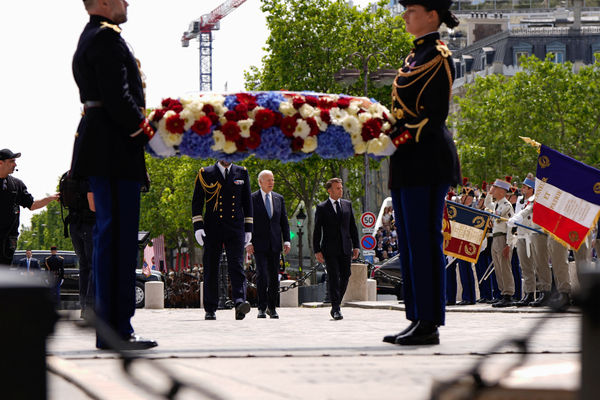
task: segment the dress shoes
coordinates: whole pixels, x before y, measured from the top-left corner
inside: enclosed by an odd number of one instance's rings
[[[538,294],[538,295],[537,299],[529,304],[530,306],[535,307],[539,307],[546,306],[548,305],[550,301],[551,293],[550,291],[543,291]]]
[[[116,344],[114,348],[110,346],[102,344],[97,345],[97,349],[110,350],[112,349],[117,350],[144,350],[152,348],[158,345],[156,341],[150,339],[146,339],[132,333],[129,337],[123,340]]]
[[[515,306],[520,307],[529,306],[534,300],[535,302],[535,298],[533,293],[527,293],[521,300],[514,303]]]
[[[439,332],[436,324],[429,321],[418,320],[414,327],[404,334],[396,337],[395,344],[404,345],[435,345],[440,343],[439,338]]]
[[[339,320],[343,319],[343,315],[342,315],[340,310],[333,310],[333,308],[330,312],[331,317],[335,320]]]
[[[216,314],[217,313],[208,311],[206,312],[205,313],[205,320],[216,320]]]
[[[237,303],[235,307],[235,319],[238,320],[242,320],[246,317],[245,316],[250,310],[251,309],[250,304],[246,301],[238,303]]]
[[[266,314],[265,310],[258,309],[258,311],[257,318],[261,318],[262,319],[266,318]]]
[[[497,308],[501,308],[510,307],[514,305],[514,303],[511,295],[503,295],[501,299],[493,304],[492,303],[492,307]]]
[[[559,293],[557,297],[551,300],[549,304],[552,309],[559,312],[562,312],[567,310],[571,304],[571,299],[569,293],[561,293],[563,292]]]
[[[415,327],[417,323],[417,321],[412,321],[410,325],[406,328],[400,332],[398,333],[384,336],[383,341],[384,342],[388,343],[395,344],[396,338],[405,334]]]
[[[272,309],[267,309],[267,314],[268,314],[270,318],[275,319],[279,319],[279,316],[275,309],[271,310]]]
[[[456,301],[448,301],[447,300],[446,305],[456,305]]]
[[[461,306],[465,305],[474,305],[475,303],[475,302],[464,300],[461,301],[456,304]]]

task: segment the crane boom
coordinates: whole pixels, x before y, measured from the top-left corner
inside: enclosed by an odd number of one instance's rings
[[[219,21],[230,13],[236,8],[243,4],[247,0],[228,0],[221,4],[211,12],[200,17],[200,25],[199,27],[200,31],[204,32],[208,30],[212,30]]]

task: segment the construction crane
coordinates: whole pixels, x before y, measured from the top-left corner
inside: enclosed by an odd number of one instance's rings
[[[182,47],[189,47],[190,40],[198,37],[199,43],[200,79],[200,91],[212,91],[212,31],[220,29],[220,20],[244,3],[247,0],[227,0],[209,13],[202,15],[199,19],[191,21],[188,31],[185,31],[181,39]]]

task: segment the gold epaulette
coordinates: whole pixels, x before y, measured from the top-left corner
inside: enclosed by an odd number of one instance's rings
[[[122,30],[120,29],[118,25],[111,24],[105,21],[102,21],[100,25],[102,29],[103,28],[109,28],[120,34]]]
[[[221,189],[222,185],[218,182],[211,184],[207,184],[204,179],[202,173],[204,172],[204,168],[201,168],[197,176],[197,181],[199,181],[204,191],[207,195],[206,204],[215,198],[214,206],[214,210],[216,213],[218,204],[217,199]]]
[[[444,58],[447,58],[452,55],[452,53],[449,49],[446,44],[439,40],[436,40],[436,48]]]

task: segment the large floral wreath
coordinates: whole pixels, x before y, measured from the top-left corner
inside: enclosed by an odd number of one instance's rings
[[[163,100],[160,108],[152,110],[148,117],[157,128],[157,132],[168,146],[173,146],[179,154],[197,158],[213,158],[231,161],[241,160],[252,154],[261,159],[276,159],[286,162],[300,161],[316,153],[322,158],[343,159],[366,153],[376,159],[389,142],[387,135],[396,121],[384,106],[372,100],[341,95],[283,92],[274,91],[230,94],[203,94],[177,99],[168,98]]]

